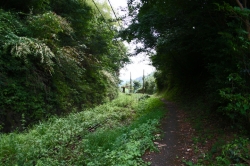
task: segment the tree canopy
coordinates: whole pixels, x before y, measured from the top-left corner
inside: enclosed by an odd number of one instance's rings
[[[176,95],[188,94],[193,96],[198,95],[202,96],[208,100],[213,102],[221,113],[230,117],[233,121],[241,119],[245,122],[250,122],[250,98],[249,94],[250,90],[249,86],[250,80],[250,76],[249,71],[250,67],[249,48],[249,36],[250,32],[249,15],[250,13],[248,0],[231,0],[226,2],[222,0],[213,0],[209,1],[205,0],[196,1],[176,0],[143,0],[137,1],[133,0],[129,0],[129,9],[132,22],[122,33],[123,38],[129,41],[136,39],[139,42],[143,42],[145,47],[137,50],[139,52],[153,49],[157,52],[151,56],[152,61],[157,70],[155,76],[159,91],[166,90],[169,92],[174,91]]]

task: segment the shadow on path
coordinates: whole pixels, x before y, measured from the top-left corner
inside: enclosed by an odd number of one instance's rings
[[[190,124],[186,123],[185,120],[185,116],[183,116],[183,111],[179,110],[177,106],[174,103],[163,100],[162,101],[166,104],[166,108],[168,112],[166,116],[162,121],[161,124],[161,128],[163,131],[162,139],[155,142],[154,143],[158,146],[159,150],[159,152],[148,152],[143,156],[143,160],[151,163],[152,166],[180,166],[185,164],[182,161],[182,159],[185,159],[184,155],[190,155],[191,151],[192,151],[190,147],[192,143],[192,141],[190,141],[191,137],[187,137],[185,133],[186,132],[190,132],[188,131],[192,130]],[[183,130],[183,125],[185,126]]]

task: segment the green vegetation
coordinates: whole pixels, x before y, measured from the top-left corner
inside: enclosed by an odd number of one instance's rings
[[[150,94],[152,94],[156,93],[157,88],[156,85],[156,81],[154,75],[154,74],[155,73],[151,74],[145,77],[145,86],[144,84],[145,88],[145,93]]]
[[[245,165],[246,166],[250,164],[250,155],[249,151],[250,151],[249,145],[250,143],[248,138],[241,138],[241,137],[223,146],[222,147],[222,152],[221,156],[216,157],[216,161],[215,164],[220,165],[229,165],[233,163],[236,165],[241,166]]]
[[[17,129],[21,130],[29,125],[34,124],[41,120],[46,119],[53,115],[67,114],[74,110],[79,110],[103,103],[114,99],[118,93],[118,74],[119,70],[128,60],[125,47],[122,42],[117,39],[118,29],[117,22],[113,21],[110,7],[105,2],[93,4],[92,0],[29,0],[25,1],[13,0],[0,2],[0,95],[0,129],[4,132],[9,132]]]
[[[133,87],[135,92],[142,86],[140,82],[141,81],[134,80],[133,83]]]
[[[143,42],[144,47],[137,50],[139,52],[147,52],[153,48],[156,52],[148,53],[151,57],[153,66],[157,69],[155,76],[159,92],[165,91],[173,95],[170,97],[190,96],[194,98],[203,98],[210,103],[214,109],[210,111],[222,114],[231,119],[233,124],[250,127],[250,86],[250,60],[249,55],[250,41],[249,14],[250,16],[249,3],[245,0],[232,0],[225,2],[222,0],[214,0],[210,1],[204,0],[199,1],[171,0],[167,1],[163,0],[143,0],[137,1],[133,0],[129,0],[129,13],[132,18],[132,24],[122,32],[121,36],[128,41],[135,40],[139,42]]]
[[[241,163],[249,163],[249,143],[250,111],[250,59],[249,55],[250,45],[250,26],[249,21],[250,17],[249,0],[209,0],[192,1],[180,0],[129,0],[129,13],[132,18],[132,24],[122,32],[121,36],[128,41],[136,40],[138,42],[143,42],[144,47],[137,50],[137,52],[149,52],[152,61],[157,70],[155,75],[158,91],[168,99],[177,101],[186,105],[191,104],[198,111],[189,113],[197,116],[198,120],[194,124],[196,131],[202,130],[194,140],[201,142],[214,138],[213,132],[217,133],[227,134],[220,126],[213,128],[212,131],[204,131],[207,125],[203,125],[206,119],[220,119],[214,124],[221,123],[230,127],[237,135],[230,140],[226,138],[220,138],[224,141],[214,144],[213,150],[218,149],[217,153],[208,155],[211,163],[204,162],[200,165],[228,165],[232,164],[245,165]],[[194,105],[203,105],[202,109]],[[187,162],[188,166],[194,163]],[[153,48],[156,51],[150,52]],[[239,130],[237,133],[235,129]]]
[[[126,46],[121,42],[120,37],[128,41],[143,42],[143,48],[138,48],[137,53],[144,52],[148,53],[157,72],[145,79],[144,89],[140,88],[140,82],[134,82],[134,89],[140,92],[151,94],[156,93],[156,84],[159,93],[172,100],[194,104],[198,112],[189,112],[196,115],[195,119],[191,119],[198,134],[193,139],[198,152],[198,144],[205,144],[208,139],[217,138],[212,147],[197,164],[224,165],[250,163],[249,133],[250,121],[250,58],[249,54],[250,46],[250,9],[248,0],[202,0],[198,1],[176,0],[128,0],[129,15],[132,19],[130,25],[119,34],[118,22],[112,18],[111,10],[106,1],[78,0],[9,0],[0,2],[0,132],[10,134],[0,134],[0,165],[146,165],[140,157],[147,149],[155,149],[152,141],[160,118],[163,114],[161,103],[158,99],[153,98],[146,100],[149,96],[129,95],[114,99],[118,96],[119,70],[129,61]],[[206,119],[220,119],[214,124],[221,123],[237,134],[228,139],[223,137],[224,128],[220,126],[204,131]],[[193,165],[192,161],[186,161],[186,165]],[[59,119],[57,115],[63,115]]]
[[[192,100],[187,99],[181,99],[180,105],[187,111],[188,115],[188,121],[191,122],[192,126],[195,131],[195,133],[192,138],[194,154],[198,158],[197,162],[189,160],[182,161],[188,165],[192,166],[215,165],[232,165],[245,166],[249,165],[250,161],[250,143],[248,135],[248,131],[242,126],[239,131],[239,126],[236,126],[223,116],[216,114],[211,114],[209,104],[205,103],[200,99]]]
[[[156,93],[157,88],[156,86],[156,82],[154,77],[154,73],[152,73],[150,74],[146,76],[145,75],[144,82],[144,91],[143,88],[143,79],[144,78],[140,77],[136,79],[132,82],[132,91],[135,93],[143,93],[152,95],[152,94]],[[126,88],[126,92],[129,92],[130,86],[130,82],[126,82],[125,84],[120,87],[124,87]]]
[[[0,165],[8,166],[17,165],[89,165],[132,165],[147,165],[140,157],[147,149],[156,150],[153,141],[158,136],[155,136],[158,131],[159,119],[165,114],[162,102],[156,98],[151,98],[147,100],[137,101],[138,95],[128,95],[122,94],[116,99],[109,103],[98,106],[92,109],[87,109],[78,113],[72,113],[68,116],[64,118],[52,118],[48,121],[35,126],[23,133],[0,134]]]

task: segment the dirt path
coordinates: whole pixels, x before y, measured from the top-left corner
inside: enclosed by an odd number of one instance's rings
[[[163,138],[154,142],[159,148],[159,152],[147,152],[143,157],[144,161],[152,162],[151,163],[152,166],[179,166],[184,165],[183,160],[189,161],[193,161],[197,160],[194,154],[192,149],[193,145],[192,138],[194,131],[191,126],[186,120],[187,117],[183,110],[179,109],[174,103],[163,100],[166,105],[166,109],[168,110],[166,117],[162,120],[161,127],[163,131]]]

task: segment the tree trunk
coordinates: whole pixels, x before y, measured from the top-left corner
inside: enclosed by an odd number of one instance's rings
[[[236,0],[236,2],[241,9],[244,10],[242,9],[247,8],[247,0],[243,0],[243,2],[240,2],[240,0]],[[250,24],[249,19],[245,19],[244,21],[246,26],[246,30],[248,33],[248,38],[250,41]]]

